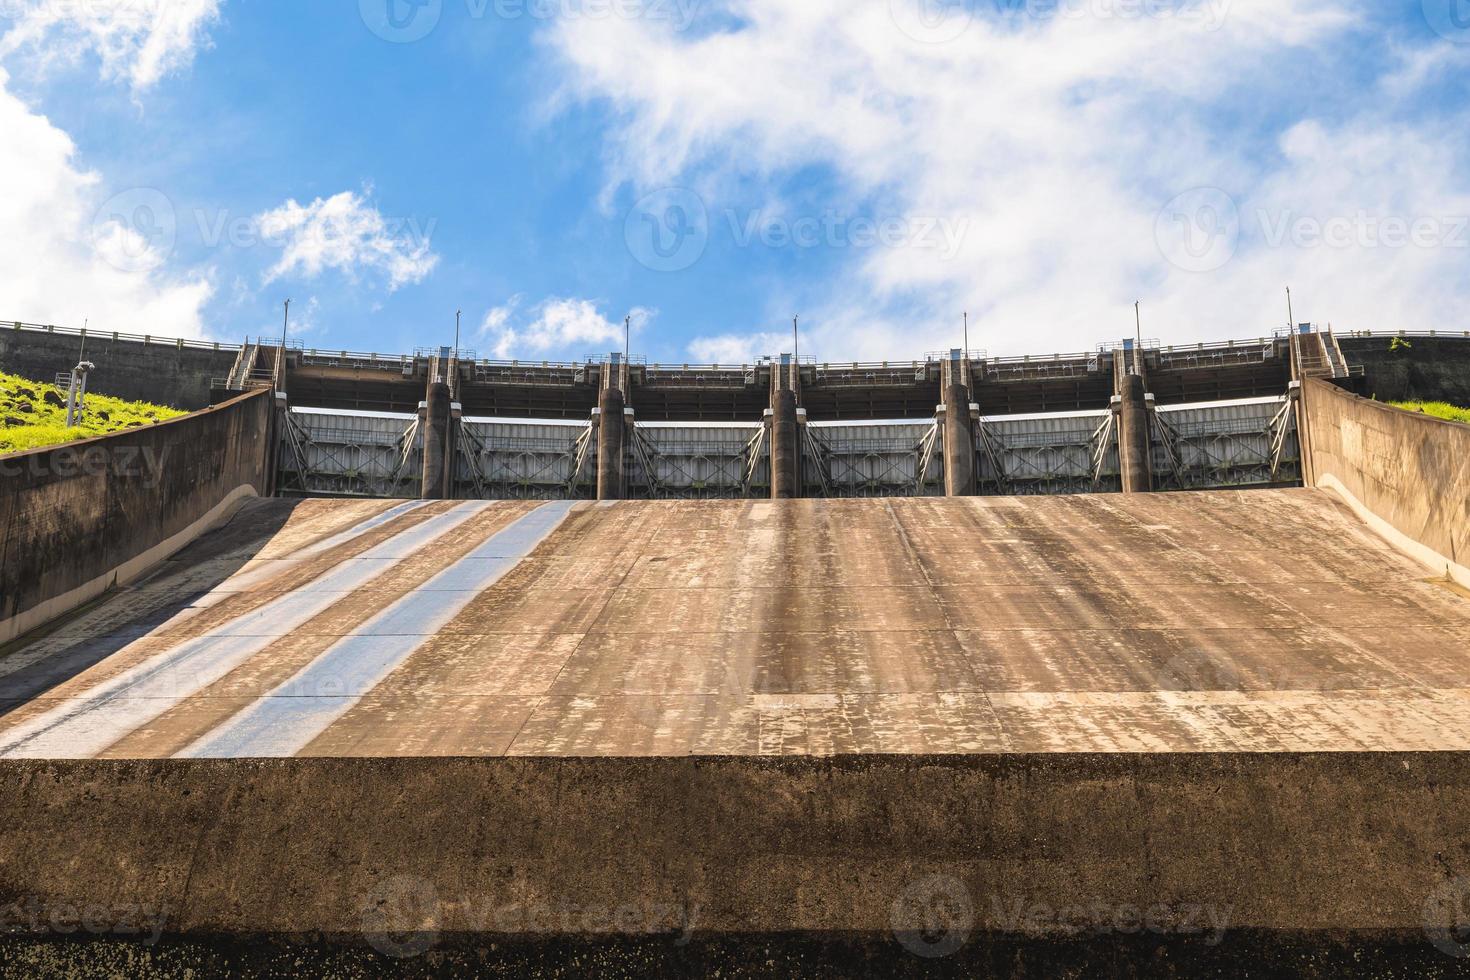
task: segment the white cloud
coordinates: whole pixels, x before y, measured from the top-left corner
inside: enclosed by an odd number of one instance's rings
[[[7,190],[0,198],[0,268],[5,269],[3,300],[7,316],[79,327],[85,319],[96,329],[195,337],[204,335],[202,310],[215,291],[208,270],[179,273],[168,268],[176,231],[173,207],[159,190],[106,188],[101,176],[81,166],[73,139],[9,90],[10,73],[0,71],[0,182]],[[11,28],[0,37],[0,59],[23,62],[29,72],[57,59],[74,60],[94,50],[106,78],[126,80],[136,92],[151,86],[168,72],[188,63],[217,11],[217,0],[94,0],[86,3],[49,0],[18,5]]]
[[[1211,0],[1207,18],[979,16],[947,43],[927,43],[898,28],[887,0],[727,0],[711,11],[712,30],[678,33],[655,21],[563,19],[548,36],[567,71],[568,97],[607,106],[612,124],[609,200],[675,183],[697,189],[715,214],[786,194],[785,215],[801,215],[801,180],[821,171],[856,209],[918,227],[936,217],[968,228],[954,255],[918,247],[847,247],[842,272],[802,301],[811,352],[836,358],[909,357],[958,344],[960,311],[971,312],[972,344],[1000,354],[1076,350],[1132,332],[1132,301],[1144,298],[1148,335],[1178,342],[1261,335],[1286,319],[1282,289],[1289,281],[1310,304],[1302,314],[1348,327],[1416,327],[1449,322],[1464,308],[1464,249],[1272,246],[1259,232],[1258,212],[1312,214],[1324,221],[1344,215],[1451,218],[1466,213],[1467,161],[1445,146],[1446,121],[1406,123],[1429,103],[1419,86],[1453,67],[1451,55],[1390,50],[1381,83],[1344,70],[1369,42],[1368,4],[1305,0]],[[1176,195],[1199,186],[1226,188],[1243,218],[1234,260],[1207,274],[1171,265],[1155,234],[1160,210]],[[769,339],[716,336],[694,341],[696,357],[760,350]],[[1307,89],[1318,93],[1319,123],[1279,115]],[[1159,9],[1092,2],[1065,9]],[[1044,10],[1050,6],[1013,3],[995,9]],[[1227,132],[1222,117],[1248,120]]]
[[[522,297],[516,296],[503,305],[490,310],[482,322],[479,335],[492,343],[492,357],[499,359],[526,359],[532,356],[543,357],[549,354],[564,358],[577,358],[620,350],[624,341],[624,322],[606,318],[591,299],[550,298],[522,312]],[[634,333],[642,329],[657,315],[657,311],[639,307],[628,313]]]
[[[146,90],[170,72],[189,65],[198,46],[207,42],[206,28],[217,19],[221,0],[10,0],[19,11],[13,27],[0,38],[0,59],[24,51],[39,68],[57,60],[74,61],[92,52],[99,57],[102,75],[109,80],[125,79],[135,91]]]
[[[326,199],[319,198],[305,206],[291,199],[277,209],[257,215],[254,220],[263,240],[281,246],[283,255],[267,273],[267,284],[289,274],[313,280],[329,268],[339,271],[355,282],[363,271],[384,276],[390,291],[421,281],[436,267],[439,258],[429,250],[433,222],[423,227],[415,220],[389,220],[355,192],[343,192]]]
[[[755,363],[762,357],[771,356],[779,352],[790,352],[792,345],[792,336],[771,331],[745,334],[728,334],[697,338],[688,345],[690,356],[700,363],[742,365]]]
[[[4,268],[3,315],[79,327],[86,318],[97,329],[198,338],[204,334],[202,310],[214,292],[207,272],[174,273],[166,268],[171,246],[171,208],[157,191],[136,191],[114,196],[104,192],[99,175],[79,168],[74,144],[69,136],[6,90],[8,74],[0,70],[0,163],[0,178],[7,190],[0,198],[0,268]]]

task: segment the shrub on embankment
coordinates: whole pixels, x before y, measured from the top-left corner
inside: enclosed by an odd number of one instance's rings
[[[1470,423],[1470,408],[1464,408],[1445,402],[1419,402],[1391,402],[1394,407],[1410,411],[1422,413],[1450,421]]]
[[[39,448],[148,425],[187,414],[174,408],[143,402],[132,402],[103,395],[89,393],[85,400],[81,423],[71,429],[65,426],[67,391],[63,388],[0,372],[0,454]]]

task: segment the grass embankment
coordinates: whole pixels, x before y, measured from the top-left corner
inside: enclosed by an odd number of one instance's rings
[[[142,402],[133,402],[91,393],[86,396],[81,424],[72,428],[66,428],[66,389],[0,372],[0,454],[50,446],[148,425],[187,413],[176,409]]]
[[[1470,408],[1463,408],[1444,402],[1394,402],[1390,403],[1395,407],[1415,412],[1421,412],[1442,419],[1470,424]]]

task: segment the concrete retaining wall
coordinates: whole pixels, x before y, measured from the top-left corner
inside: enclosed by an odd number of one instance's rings
[[[85,359],[96,364],[88,379],[88,391],[130,400],[144,400],[190,411],[201,409],[210,405],[210,378],[228,376],[237,356],[237,350],[182,345],[168,337],[148,342],[123,338],[113,339],[110,334],[88,334],[85,344]],[[58,372],[69,372],[77,362],[83,345],[81,336],[17,330],[0,322],[0,369],[37,381],[50,382]]]
[[[1441,337],[1403,337],[1396,348],[1393,338],[1385,336],[1365,337],[1340,336],[1337,341],[1349,363],[1363,367],[1363,378],[1354,380],[1358,391],[1380,401],[1445,401],[1463,405],[1470,404],[1470,337],[1449,335]]]
[[[176,420],[57,447],[0,457],[0,644],[74,609],[117,584],[126,583],[229,516],[242,499],[264,493],[268,487],[268,447],[273,408],[271,393],[262,390]]]
[[[1306,426],[1305,468],[1309,484],[1338,492],[1360,518],[1393,543],[1434,570],[1470,588],[1470,426],[1393,408],[1352,394],[1322,380],[1308,380],[1304,386]]]
[[[1200,937],[1244,930],[1289,937],[1378,936],[1425,943],[1426,910],[1445,888],[1470,889],[1470,757],[1465,753],[1151,754],[863,756],[828,759],[310,759],[203,761],[8,761],[0,764],[0,907],[80,910],[101,902],[156,914],[158,931],[172,937],[336,936],[448,945],[455,937],[659,934],[770,936],[792,933],[880,937],[921,929],[941,909],[966,935],[1073,938],[1093,928]]]

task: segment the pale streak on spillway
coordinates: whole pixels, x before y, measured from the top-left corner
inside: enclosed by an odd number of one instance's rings
[[[1319,490],[1214,494],[910,500],[436,504],[260,501],[138,585],[0,659],[0,755],[11,757],[526,755],[753,755],[889,753],[1406,750],[1470,748],[1470,602],[1397,555]]]

